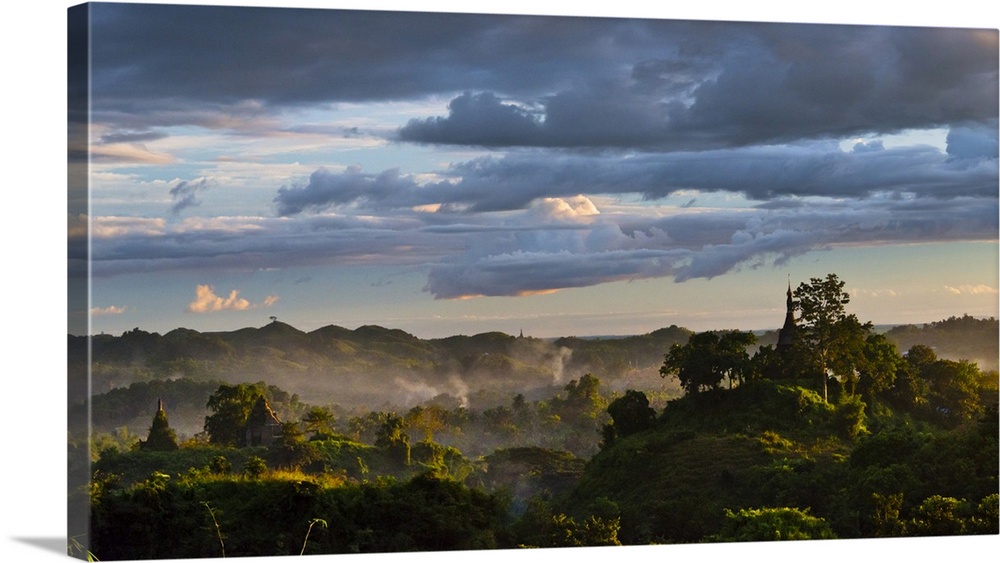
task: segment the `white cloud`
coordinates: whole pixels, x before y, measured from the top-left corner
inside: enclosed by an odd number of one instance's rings
[[[222,298],[216,295],[212,286],[206,285],[198,285],[196,289],[196,299],[188,305],[187,311],[191,312],[200,313],[213,312],[225,310],[244,310],[249,309],[251,305],[249,301],[238,296],[238,290],[232,290],[227,298]]]
[[[957,287],[949,286],[945,285],[945,289],[949,292],[955,295],[973,295],[994,294],[998,294],[998,289],[984,284],[973,285],[965,284]]]
[[[583,195],[578,195],[573,197],[559,198],[543,198],[535,202],[530,209],[532,213],[543,218],[561,220],[579,220],[584,217],[589,217],[601,214],[591,199]]]
[[[120,307],[112,305],[107,307],[94,307],[90,309],[91,314],[95,316],[110,315],[116,315],[124,313],[127,307]]]
[[[154,152],[142,144],[131,144],[117,143],[109,145],[91,145],[90,154],[92,158],[98,161],[108,161],[120,164],[123,163],[161,165],[175,163],[176,159],[170,154]]]
[[[160,218],[116,217],[94,217],[90,225],[91,235],[95,238],[108,238],[128,236],[156,236],[164,234],[166,221]]]
[[[187,306],[187,312],[204,313],[222,311],[226,310],[237,311],[247,310],[262,307],[270,307],[280,299],[278,295],[269,295],[265,297],[263,303],[255,304],[239,296],[239,290],[233,289],[226,298],[216,295],[212,286],[206,284],[196,286],[196,299]]]
[[[261,217],[245,216],[232,216],[230,217],[194,217],[186,218],[179,223],[173,226],[173,233],[200,233],[213,231],[217,232],[240,233],[251,231],[260,231],[265,229],[264,223],[265,219]]]

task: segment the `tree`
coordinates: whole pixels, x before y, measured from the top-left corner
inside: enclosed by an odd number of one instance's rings
[[[850,301],[850,297],[843,289],[845,283],[832,273],[824,279],[811,278],[809,284],[801,283],[794,293],[795,301],[794,306],[800,312],[797,344],[804,347],[812,359],[819,374],[824,400],[828,402],[828,388],[827,381],[830,374],[843,376],[850,387],[856,384],[855,373],[864,345],[864,340],[872,328],[871,323],[860,323],[855,315],[846,313],[845,307]]]
[[[895,345],[882,334],[871,334],[866,338],[862,353],[862,359],[859,369],[858,387],[862,398],[867,401],[887,393],[893,386],[898,373],[903,367],[903,359],[898,352]]]
[[[252,479],[257,479],[263,476],[267,469],[267,465],[265,460],[258,456],[251,456],[244,462],[244,474]]]
[[[907,352],[900,371],[905,375],[892,387],[893,396],[898,403],[911,407],[918,406],[925,408],[933,417],[948,425],[958,424],[982,414],[987,404],[996,404],[997,383],[996,372],[981,372],[976,364],[965,360],[957,361],[939,359],[933,349],[924,345],[914,345]]]
[[[775,508],[740,509],[737,513],[725,508],[725,520],[721,533],[711,538],[715,541],[753,541],[831,539],[836,537],[829,525],[824,519],[810,515],[808,511],[792,507],[779,507]]]
[[[553,408],[562,419],[571,425],[585,426],[595,422],[607,406],[607,401],[600,393],[600,380],[596,377],[589,373],[584,375],[578,380],[573,380],[564,387],[566,394],[565,399],[554,398],[552,402]]]
[[[409,437],[406,431],[406,424],[404,420],[394,413],[383,414],[382,422],[377,431],[375,442],[375,446],[388,453],[391,458],[402,465],[410,465],[410,450]]]
[[[218,445],[243,446],[245,441],[244,430],[250,414],[259,399],[265,398],[265,391],[258,385],[242,384],[234,385],[222,384],[209,398],[206,406],[215,413],[206,417],[204,427],[209,436],[210,443]]]
[[[433,441],[435,433],[447,427],[446,418],[447,414],[442,407],[435,405],[431,405],[426,407],[417,406],[412,408],[406,415],[406,421],[408,426],[413,429],[422,431],[426,441]]]
[[[959,515],[965,503],[964,499],[959,499],[938,495],[934,495],[923,500],[916,510],[916,515],[909,523],[908,528],[911,534],[917,536],[933,536],[960,535],[965,533],[968,524],[967,520]]]
[[[328,434],[332,432],[332,426],[335,422],[335,418],[331,411],[325,407],[312,407],[302,418],[306,431],[316,434]]]
[[[611,402],[607,410],[612,419],[611,423],[605,426],[603,433],[604,437],[604,446],[610,446],[618,439],[637,433],[652,427],[655,421],[655,412],[650,406],[646,396],[642,391],[627,390],[625,395]]]
[[[314,451],[305,441],[304,435],[298,424],[294,422],[286,422],[281,425],[281,435],[270,448],[270,457],[275,467],[294,469],[312,460],[314,456]]]
[[[231,473],[233,467],[231,462],[224,456],[219,455],[214,457],[210,462],[208,467],[213,474],[224,475]]]
[[[690,337],[686,345],[674,344],[664,358],[664,362],[659,371],[661,377],[676,376],[687,393],[691,394],[712,389],[718,389],[724,379],[728,378],[730,388],[735,384],[740,384],[751,374],[752,364],[746,348],[756,343],[756,337],[750,332],[733,331],[713,332],[696,333]]]
[[[950,425],[973,419],[984,412],[984,391],[991,390],[994,398],[997,385],[995,379],[981,372],[976,364],[965,360],[957,361],[939,359],[920,368],[919,375],[926,383],[928,387],[927,400],[933,411],[942,421]]]
[[[166,413],[160,401],[152,422],[147,440],[140,443],[140,448],[153,451],[170,451],[177,450],[178,446],[175,431],[169,427]]]
[[[524,513],[515,525],[515,534],[522,545],[530,547],[565,547],[621,545],[617,535],[620,529],[620,516],[606,517],[591,515],[580,524],[574,518],[562,513],[554,513],[549,503],[536,497],[531,499]]]

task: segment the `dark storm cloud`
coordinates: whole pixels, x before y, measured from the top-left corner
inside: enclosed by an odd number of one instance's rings
[[[448,116],[412,120],[399,130],[401,139],[418,142],[514,146],[627,147],[667,150],[690,150],[792,142],[801,139],[838,138],[869,133],[887,133],[995,118],[997,103],[997,35],[994,31],[805,25],[713,24],[718,52],[689,54],[681,48],[668,59],[633,61],[630,81],[603,75],[548,96],[531,99],[512,98],[504,101],[490,92],[477,94],[475,106],[468,104],[469,93],[453,100]],[[542,108],[528,113],[511,102],[539,104]],[[531,125],[512,129],[511,124],[524,121]]]
[[[409,124],[400,130],[400,135],[403,140],[413,140],[425,142],[439,142],[460,144],[505,146],[519,144],[526,138],[538,138],[541,127],[533,112],[508,103],[504,103],[492,93],[473,94],[466,92],[461,96],[452,100],[449,105],[449,118],[434,117],[423,120],[411,120]]]
[[[280,188],[275,200],[280,216],[337,206],[355,205],[377,209],[406,208],[418,205],[437,204],[461,205],[467,211],[480,212],[523,209],[541,197],[570,197],[579,194],[639,194],[653,201],[684,190],[741,193],[757,201],[788,196],[808,196],[865,198],[882,192],[911,194],[933,198],[952,198],[961,196],[996,197],[998,179],[996,130],[988,127],[962,127],[951,132],[948,154],[931,147],[884,148],[878,140],[858,144],[852,151],[842,151],[838,145],[829,142],[657,154],[644,152],[636,155],[555,153],[538,151],[516,152],[503,157],[485,157],[457,164],[442,172],[449,180],[421,185],[414,178],[390,169],[379,174],[364,173],[357,167],[338,174],[324,169],[314,172],[305,186]]]
[[[455,14],[195,6],[99,4],[94,7],[94,87],[106,107],[120,104],[133,112],[132,101],[142,100],[147,110],[174,102],[231,104],[243,100],[259,100],[268,105],[292,105],[315,102],[407,99],[434,93],[498,87],[507,92],[535,92],[571,82],[586,64],[589,71],[604,72],[619,61],[603,47],[612,36],[623,49],[647,41],[629,32],[635,21]]]
[[[997,31],[985,30],[554,17],[187,6],[98,4],[94,8],[94,111],[98,118],[138,128],[143,124],[211,123],[212,114],[244,115],[313,103],[413,100],[459,92],[446,116],[412,120],[399,130],[400,137],[408,141],[496,146],[635,147],[675,150],[705,149],[896,131],[995,118],[997,103]]]

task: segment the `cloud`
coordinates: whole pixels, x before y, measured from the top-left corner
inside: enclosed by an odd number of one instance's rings
[[[124,143],[132,144],[158,140],[168,137],[165,133],[154,131],[133,131],[124,130],[101,134],[98,144],[102,145]]]
[[[189,181],[185,180],[179,181],[171,188],[169,192],[174,202],[170,209],[171,213],[176,215],[186,208],[200,205],[200,200],[196,197],[197,192],[207,190],[210,183],[210,179],[202,177]]]
[[[218,297],[214,292],[214,287],[207,285],[198,285],[196,289],[196,299],[188,305],[187,311],[197,313],[201,313],[214,312],[226,310],[246,310],[250,308],[251,304],[245,299],[238,297],[238,290],[232,290],[227,298]]]
[[[401,138],[416,142],[507,146],[656,148],[660,150],[700,150],[896,132],[994,118],[997,105],[997,36],[994,30],[589,18],[151,5],[102,5],[92,11],[94,120],[116,124],[123,135],[142,135],[158,126],[191,124],[237,131],[261,126],[284,111],[316,103],[422,100],[437,96],[453,96],[445,116],[411,120],[400,129]],[[240,26],[227,25],[238,8]],[[176,41],[176,29],[185,29],[186,41]]]
[[[998,159],[998,124],[995,119],[984,124],[960,125],[951,128],[947,137],[947,152],[951,156],[963,159]]]
[[[533,215],[542,220],[579,221],[601,213],[590,199],[582,195],[578,195],[570,198],[543,198],[535,201],[530,208]]]
[[[92,307],[90,310],[91,315],[97,316],[112,315],[117,315],[122,314],[126,311],[126,307],[113,306],[101,307]]]
[[[142,143],[128,144],[94,145],[89,148],[87,154],[91,160],[97,163],[127,163],[151,165],[162,165],[176,163],[176,158],[169,154],[151,151]]]
[[[998,178],[997,159],[966,149],[964,158],[955,158],[935,148],[925,146],[883,148],[876,139],[845,153],[837,143],[821,142],[676,153],[605,154],[558,154],[537,150],[515,152],[502,157],[488,156],[454,164],[439,173],[443,181],[422,183],[394,168],[373,175],[354,166],[341,173],[320,169],[314,172],[306,185],[281,188],[274,199],[279,215],[287,216],[334,207],[356,206],[384,211],[395,208],[456,209],[478,212],[524,209],[543,198],[568,198],[583,194],[627,195],[638,194],[651,201],[689,190],[738,193],[760,201],[796,196],[868,198],[881,193],[908,194],[938,199],[970,196],[995,198]],[[953,146],[982,146],[971,141],[954,140]],[[984,139],[984,135],[957,134],[956,138]]]
[[[253,98],[267,105],[299,106],[307,102],[390,100],[499,84],[512,91],[533,90],[574,77],[586,69],[593,72],[616,67],[618,61],[607,52],[610,36],[618,36],[617,47],[631,49],[639,36],[633,30],[634,22],[597,21],[589,18],[548,18],[445,13],[211,7],[201,6],[151,6],[107,5],[94,9],[94,89],[106,107],[115,107],[134,115],[143,110],[132,101],[139,99],[151,102],[144,111],[157,110],[174,100],[198,101],[209,105]],[[176,29],[185,29],[186,41],[176,41]],[[231,25],[234,12],[239,9],[240,26]],[[173,64],[178,59],[190,62],[184,65]]]
[[[239,291],[234,289],[224,298],[216,295],[212,286],[208,285],[197,285],[196,290],[196,298],[187,307],[187,312],[202,313],[225,311],[240,311],[263,307],[272,307],[280,298],[276,295],[267,295],[261,304],[254,304],[239,296]]]
[[[631,279],[671,277],[679,281],[717,276],[738,268],[767,267],[807,252],[843,245],[869,245],[996,240],[998,207],[995,196],[918,197],[912,194],[879,193],[865,198],[785,196],[754,205],[753,200],[735,200],[736,208],[681,207],[691,194],[685,191],[676,205],[638,200],[599,198],[603,205],[612,205],[614,212],[600,213],[594,196],[576,195],[534,198],[526,208],[487,212],[416,212],[410,209],[383,209],[383,213],[316,213],[285,217],[241,217],[189,218],[179,222],[141,221],[130,218],[99,218],[105,236],[92,241],[92,275],[99,277],[128,273],[179,270],[203,272],[254,271],[301,266],[393,265],[419,268],[428,274],[426,289],[440,299],[476,295],[517,295]]]
[[[813,201],[808,208],[788,208],[720,209],[658,217],[654,215],[600,215],[586,229],[521,231],[503,235],[496,233],[466,233],[467,247],[464,253],[449,256],[431,268],[425,289],[439,299],[457,299],[478,296],[515,296],[618,281],[667,277],[677,282],[700,278],[710,279],[736,270],[780,266],[793,257],[839,246],[902,244],[919,241],[972,240],[991,240],[995,239],[997,203],[960,199],[945,204],[925,205],[920,199],[896,200],[888,198],[861,204],[850,201]]]
[[[573,88],[531,98],[501,100],[495,91],[461,95],[450,103],[448,116],[410,120],[398,133],[405,141],[493,146],[576,147],[625,147],[670,151],[707,150],[815,139],[834,139],[869,133],[886,133],[996,118],[997,36],[967,30],[919,29],[884,27],[796,26],[765,24],[703,24],[713,44],[686,37],[680,25],[676,35],[652,23],[677,49],[650,50],[654,58],[621,61],[632,68],[630,76],[601,75],[574,83]]]
[[[411,177],[400,174],[398,169],[389,169],[377,175],[365,174],[359,166],[350,166],[342,173],[336,173],[324,168],[320,168],[311,174],[309,181],[305,186],[280,187],[274,201],[279,216],[294,215],[309,210],[322,210],[332,206],[358,203],[375,207],[392,206],[410,207],[405,201],[413,201],[418,187],[416,183]]]
[[[524,139],[538,136],[541,130],[538,118],[529,110],[516,105],[503,102],[495,94],[488,92],[476,94],[466,92],[449,103],[449,118],[433,117],[422,120],[414,119],[400,129],[399,134],[403,140],[423,142],[496,146],[502,146],[522,144]]]
[[[957,295],[969,295],[998,294],[998,289],[984,284],[980,284],[976,285],[962,285],[957,287],[949,286],[945,286],[945,289],[950,293]]]
[[[90,232],[93,239],[113,239],[131,235],[146,236],[159,236],[165,233],[166,221],[160,218],[124,217],[116,217],[100,216],[89,219]],[[70,234],[82,237],[86,236],[86,231],[77,229]]]

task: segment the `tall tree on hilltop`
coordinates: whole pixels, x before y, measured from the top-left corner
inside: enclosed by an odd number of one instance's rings
[[[832,273],[824,279],[811,278],[809,284],[803,283],[794,291],[795,307],[799,312],[799,338],[797,342],[812,358],[820,377],[824,400],[828,400],[828,377],[832,374],[842,376],[852,382],[858,363],[862,361],[865,339],[871,331],[873,325],[869,322],[862,324],[854,314],[847,314],[845,308],[850,301],[850,295],[843,290],[845,283]]]

